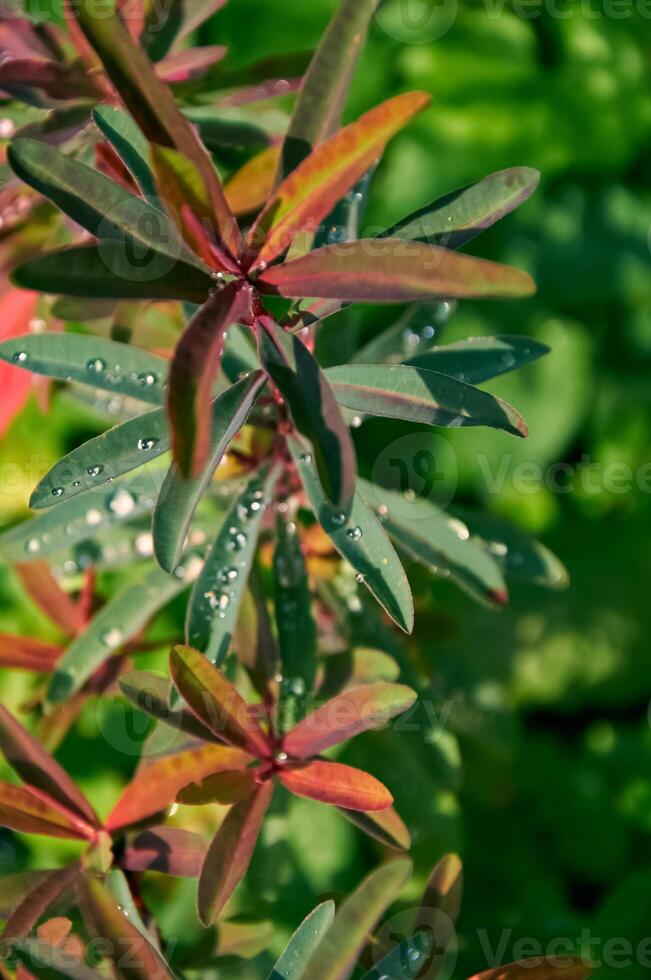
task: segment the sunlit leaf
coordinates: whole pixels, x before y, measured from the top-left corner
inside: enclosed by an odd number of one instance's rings
[[[274,176],[276,172],[280,155],[280,148],[277,144],[264,149],[253,157],[231,177],[225,186],[226,199],[233,213],[239,216],[254,213],[260,210],[267,200],[273,188]]]
[[[78,840],[92,838],[95,829],[70,810],[66,809],[53,799],[37,790],[0,781],[0,825],[17,831]]]
[[[161,826],[148,828],[138,835],[127,840],[122,859],[122,866],[128,870],[137,872],[154,871],[177,877],[198,877],[206,852],[206,844],[199,835],[174,827]]]
[[[547,345],[527,337],[509,336],[478,337],[443,346],[435,347],[431,351],[411,357],[407,363],[417,367],[441,373],[475,385],[519,368],[538,359],[549,352]]]
[[[0,633],[0,666],[37,672],[51,672],[62,652],[62,647],[37,639]]]
[[[334,901],[328,900],[317,906],[304,920],[292,936],[287,946],[273,968],[268,980],[302,980],[310,957],[332,924],[335,912]]]
[[[254,769],[244,769],[214,773],[197,782],[190,783],[177,794],[177,802],[186,805],[202,805],[216,803],[223,805],[236,804],[246,799],[255,792],[257,785]]]

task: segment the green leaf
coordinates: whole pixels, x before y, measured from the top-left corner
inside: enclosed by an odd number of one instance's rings
[[[167,362],[162,358],[136,347],[101,338],[69,333],[46,333],[12,338],[0,344],[0,359],[34,373],[65,381],[74,381],[116,394],[127,396],[156,405],[162,404],[163,390],[167,375]]]
[[[268,980],[302,980],[310,957],[314,952],[333,922],[335,911],[335,903],[331,900],[327,900],[316,907],[304,920],[292,936],[287,946],[272,970]]]
[[[147,940],[152,939],[148,935],[146,927],[142,919],[126,878],[122,870],[114,867],[106,876],[105,883],[107,890],[113,898],[125,916]]]
[[[181,259],[201,269],[205,268],[199,259],[187,248],[174,225],[166,214],[146,201],[130,193],[120,185],[96,170],[64,154],[42,141],[21,139],[13,142],[8,149],[8,159],[15,172],[21,179],[55,203],[61,210],[98,239],[116,239],[129,238],[134,244],[134,250],[142,263],[152,250],[174,261]]]
[[[548,353],[550,348],[546,345],[527,337],[511,336],[478,337],[435,348],[428,352],[411,357],[407,363],[416,367],[448,375],[466,383],[475,385],[519,368],[534,361]]]
[[[274,604],[279,644],[282,681],[279,694],[277,724],[280,733],[288,731],[305,715],[306,703],[312,694],[316,673],[316,648],[317,642],[316,627],[311,608],[311,600],[305,561],[296,527],[293,523],[288,524],[279,516],[277,523],[277,536],[273,562],[274,582]]]
[[[497,397],[456,379],[440,373],[406,365],[367,365],[355,364],[331,368],[326,371],[326,375],[340,404],[353,411],[430,425],[459,427],[483,425],[503,430],[518,436],[526,436],[527,430],[523,419],[512,406]]]
[[[93,120],[104,136],[109,141],[123,161],[143,193],[150,203],[160,205],[155,179],[149,163],[149,144],[145,136],[129,114],[112,106],[101,105],[95,107],[92,114]]]
[[[509,600],[503,576],[498,565],[490,554],[470,538],[470,532],[464,523],[446,513],[429,500],[422,498],[409,500],[403,494],[360,480],[361,487],[369,504],[377,511],[381,511],[384,528],[411,557],[430,568],[443,569],[460,585],[480,600],[500,605]]]
[[[380,237],[404,239],[440,244],[451,249],[458,248],[472,239],[523,203],[538,186],[540,175],[536,170],[526,167],[514,167],[491,174],[468,186],[455,191],[415,212],[384,232]]]
[[[410,304],[399,318],[390,326],[382,330],[356,351],[351,360],[352,363],[368,364],[405,362],[414,355],[416,349],[426,349],[433,345],[437,332],[447,321],[453,309],[452,302],[426,301]]]
[[[436,937],[432,931],[423,929],[393,948],[375,967],[364,974],[361,980],[402,980],[406,977],[415,977],[427,974],[416,972],[425,970],[431,965],[435,952]]]
[[[137,474],[118,483],[96,488],[83,495],[68,500],[30,520],[23,522],[0,536],[0,551],[8,560],[17,561],[49,557],[65,549],[74,548],[111,526],[137,517],[151,510],[162,479],[162,473],[149,466],[140,469]]]
[[[264,329],[260,333],[260,355],[262,363],[287,401],[298,431],[310,442],[321,484],[327,497],[335,507],[347,513],[350,508],[354,492],[356,469],[355,451],[347,426],[331,389],[315,358],[299,338],[284,331],[269,318],[264,318]]]
[[[64,457],[50,469],[37,485],[30,498],[30,507],[40,509],[49,507],[116,478],[156,458],[169,449],[169,427],[164,409],[156,409],[125,422],[90,440]],[[93,476],[98,467],[102,468],[97,476]]]
[[[337,912],[333,924],[309,960],[305,972],[306,977],[317,977],[321,980],[342,980],[349,976],[363,946],[368,940],[383,913],[396,898],[411,874],[412,864],[408,859],[400,859],[383,865],[371,873],[344,902]]]
[[[187,610],[186,625],[186,637],[189,645],[202,651],[209,660],[220,665],[228,653],[255,552],[262,519],[278,473],[275,469],[271,474],[255,475],[227,514],[193,589]]]
[[[290,437],[288,444],[300,473],[302,482],[315,515],[341,554],[354,568],[360,578],[387,612],[404,631],[411,632],[413,625],[413,603],[408,581],[401,563],[381,524],[368,507],[360,490],[356,489],[352,507],[349,517],[332,507],[326,499],[321,488],[309,453],[305,453],[297,441]]]
[[[153,530],[155,554],[161,567],[171,573],[180,560],[188,530],[196,508],[230,442],[244,423],[266,381],[265,373],[258,371],[238,381],[215,399],[212,410],[212,444],[207,464],[197,479],[183,480],[175,464],[169,468],[161,489],[153,516]]]
[[[188,585],[188,576],[170,576],[158,568],[153,568],[141,582],[130,583],[112,597],[95,616],[85,631],[72,642],[59,662],[49,684],[47,698],[51,705],[65,700],[82,688],[94,671],[144,628],[150,619],[165,605]]]
[[[200,268],[152,251],[143,265],[132,243],[104,241],[96,245],[72,246],[41,254],[15,267],[11,276],[13,283],[19,287],[46,293],[94,299],[160,299],[184,300],[202,304],[215,281]]]
[[[380,0],[342,0],[319,45],[306,72],[283,146],[281,177],[286,177],[311,152],[312,148],[333,134],[339,128],[342,112],[359,53],[362,47],[369,25]]]

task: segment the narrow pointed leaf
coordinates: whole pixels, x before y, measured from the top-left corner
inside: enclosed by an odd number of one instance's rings
[[[211,443],[211,390],[219,369],[226,330],[247,315],[251,297],[250,290],[243,288],[238,280],[213,293],[188,323],[176,347],[170,368],[167,406],[172,432],[172,443],[174,458],[182,477],[196,478],[207,462]]]
[[[94,934],[106,941],[106,949],[125,980],[149,980],[154,977],[164,980],[174,980],[174,976],[161,954],[145,937],[142,933],[123,913],[120,907],[101,880],[87,875],[80,881],[80,896],[84,915]]]
[[[505,401],[464,382],[435,371],[406,365],[370,365],[355,364],[327,369],[326,376],[340,404],[358,413],[403,419],[410,422],[440,426],[461,427],[483,425],[503,430],[520,437],[527,435],[527,427],[521,415]]]
[[[107,818],[106,828],[113,832],[120,828],[136,824],[168,808],[174,803],[177,793],[186,785],[213,773],[243,767],[250,761],[250,757],[238,749],[222,745],[208,745],[159,758],[140,767]]]
[[[19,58],[6,59],[0,66],[0,88],[7,92],[16,92],[15,97],[20,99],[20,89],[37,88],[53,99],[58,100],[96,98],[101,95],[101,88],[91,76],[76,66],[61,64],[41,58]]]
[[[383,865],[371,873],[345,901],[337,912],[334,923],[310,959],[305,973],[306,977],[317,977],[321,980],[347,980],[358,958],[360,952],[385,911],[397,897],[410,875],[412,866],[408,859],[400,859]]]
[[[192,713],[181,708],[170,707],[173,688],[171,683],[163,678],[145,671],[134,671],[120,677],[118,682],[121,692],[136,708],[172,728],[208,742],[214,741],[214,734],[200,722]]]
[[[280,155],[280,148],[277,144],[264,149],[253,157],[231,177],[225,187],[226,198],[233,213],[238,216],[252,214],[260,210],[266,202],[273,188],[274,177],[277,168]]]
[[[200,650],[208,660],[218,665],[223,662],[230,648],[242,600],[255,554],[262,520],[278,473],[275,469],[271,474],[255,475],[232,505],[208,554],[203,568],[193,588],[186,615],[186,638],[193,647]]]
[[[109,77],[147,139],[160,145],[174,147],[188,156],[199,170],[213,205],[215,225],[221,239],[231,254],[237,255],[240,243],[239,230],[225,199],[217,171],[191,125],[179,110],[171,90],[157,75],[145,52],[132,40],[116,13],[112,0],[82,0],[79,6],[78,23],[101,60]]]
[[[405,242],[395,239],[370,240],[366,239],[317,249],[300,258],[267,269],[256,281],[260,289],[292,298],[324,297],[346,301],[385,302],[412,302],[432,297],[443,298],[473,298],[524,297],[535,293],[535,286],[527,273],[517,269],[419,242]]]
[[[153,871],[177,877],[198,877],[207,849],[205,842],[199,835],[173,827],[162,826],[149,828],[138,835],[127,840],[121,864],[125,869],[136,872]]]
[[[310,442],[322,487],[331,503],[346,514],[350,509],[355,488],[356,468],[355,451],[349,431],[335,397],[315,358],[297,336],[287,333],[268,318],[264,319],[264,329],[260,335],[260,354],[262,363],[288,403],[297,429]]]
[[[529,167],[514,167],[491,174],[468,186],[455,191],[432,203],[402,220],[380,236],[386,237],[420,241],[443,245],[451,249],[459,248],[523,203],[538,186],[541,174]]]
[[[0,825],[24,833],[31,833],[54,837],[79,840],[88,839],[93,836],[94,828],[71,811],[67,810],[46,794],[28,787],[17,786],[0,780]]]
[[[43,871],[26,871],[4,875],[2,880],[3,886],[0,895],[0,917],[7,920],[14,910],[34,889],[39,883],[45,880],[52,870]]]
[[[379,0],[342,0],[329,24],[306,72],[283,146],[281,177],[289,175],[315,147],[338,130],[347,93],[370,22],[378,6]]]
[[[503,575],[493,556],[470,537],[469,529],[462,521],[452,517],[425,498],[417,498],[412,501],[406,499],[403,494],[364,482],[363,491],[369,504],[376,510],[382,507],[384,529],[414,559],[429,567],[445,569],[456,582],[481,600],[500,605],[509,600]]]
[[[81,689],[97,668],[118,651],[126,642],[139,633],[159,610],[188,586],[187,578],[170,576],[158,568],[153,568],[141,582],[130,583],[123,589],[117,592],[96,615],[85,630],[70,645],[59,662],[49,685],[47,696],[49,703],[54,704],[65,700]]]
[[[21,964],[29,971],[29,976],[37,977],[41,980],[102,980],[103,975],[87,966],[81,959],[77,959],[68,953],[63,957],[59,948],[52,946],[38,938],[25,938],[12,944],[12,951]]]
[[[356,491],[349,517],[333,509],[326,499],[308,454],[303,453],[296,440],[290,439],[289,444],[311,507],[337,549],[363,579],[365,584],[387,612],[404,631],[411,632],[413,625],[413,603],[408,581],[402,565],[381,524],[369,508],[359,490]]]
[[[154,459],[170,449],[169,427],[165,410],[161,407],[128,420],[90,440],[68,454],[55,464],[39,482],[30,497],[30,508],[42,509],[59,504],[62,498],[68,499],[123,475]],[[100,472],[94,477],[97,467],[101,467]]]
[[[2,935],[3,940],[21,939],[27,936],[50,907],[56,900],[68,887],[72,886],[80,874],[81,866],[79,862],[75,862],[67,867],[47,873],[47,877],[40,881],[36,886],[23,900],[7,920]]]
[[[429,96],[423,93],[406,93],[388,100],[370,111],[317,147],[283,182],[271,197],[249,233],[248,242],[257,252],[253,265],[257,268],[263,267],[288,248],[296,234],[302,230],[316,231],[319,224],[343,196],[363,175],[380,155],[388,141],[418,112],[428,104]]]
[[[0,359],[16,364],[30,372],[61,380],[78,382],[113,393],[160,405],[163,397],[162,392],[167,373],[167,361],[142,349],[103,338],[66,333],[41,333],[17,337],[0,344]]]
[[[191,49],[184,49],[169,55],[163,60],[157,63],[155,67],[156,74],[169,84],[186,82],[203,77],[209,68],[223,59],[228,50],[222,45],[207,45]]]
[[[69,594],[62,589],[51,571],[48,563],[44,561],[16,562],[15,569],[23,587],[30,597],[34,601],[50,620],[60,627],[66,634],[74,634],[83,624],[83,616],[78,606],[72,599]]]
[[[200,921],[207,926],[217,918],[237,885],[245,874],[251,860],[266,812],[270,804],[273,791],[272,780],[260,785],[254,794],[231,808],[210,845],[199,879],[198,908]]]
[[[199,268],[179,260],[174,262],[167,256],[154,252],[148,255],[146,264],[140,264],[131,243],[105,241],[97,245],[72,246],[36,256],[14,268],[11,278],[15,285],[40,292],[84,298],[183,300],[195,303],[203,303],[214,283],[210,276]]]
[[[405,685],[379,683],[363,685],[344,692],[321,706],[310,714],[286,735],[283,744],[284,749],[292,756],[303,759],[319,754],[334,745],[352,738],[364,731],[386,726],[391,719],[407,710],[417,699],[417,693]]]
[[[180,259],[203,268],[202,263],[187,249],[170,219],[160,210],[141,198],[134,196],[106,176],[40,141],[20,139],[13,142],[8,149],[8,158],[13,170],[22,180],[47,197],[74,220],[98,239],[131,239],[141,264],[146,263],[148,254],[153,251],[165,256],[173,262]]]
[[[441,373],[475,385],[519,368],[538,359],[549,352],[549,347],[529,337],[511,336],[478,337],[435,348],[428,352],[411,357],[408,363],[419,368]]]
[[[94,122],[119,155],[147,199],[153,204],[160,204],[154,176],[149,163],[149,143],[140,129],[128,113],[109,105],[95,106],[92,114]]]
[[[51,672],[63,651],[61,647],[33,638],[0,633],[0,667],[9,667],[42,673]]]
[[[170,658],[170,671],[175,684],[190,708],[207,727],[229,744],[242,749],[259,758],[268,757],[271,751],[267,738],[253,719],[248,707],[237,690],[219,669],[210,663],[201,653],[189,647],[176,646],[172,651]]]
[[[368,813],[342,808],[338,808],[343,816],[365,833],[383,845],[399,851],[409,850],[411,843],[411,838],[407,828],[395,809],[392,807],[384,811]]]
[[[592,974],[592,967],[577,957],[563,957],[558,956],[547,959],[543,957],[528,959],[486,970],[472,976],[469,980],[524,980],[528,978],[532,980],[583,980]]]
[[[340,763],[323,760],[314,760],[298,766],[289,766],[281,768],[278,773],[279,780],[288,790],[296,795],[352,810],[368,811],[382,811],[391,807],[394,799],[387,788],[374,777],[363,771]]]
[[[421,912],[433,909],[441,911],[453,927],[457,920],[461,906],[463,887],[463,869],[461,859],[455,854],[449,854],[442,858],[433,869],[427,884],[421,904]],[[448,929],[448,939],[452,930]]]
[[[9,712],[4,706],[0,704],[0,749],[8,762],[20,778],[29,785],[44,792],[65,807],[75,812],[85,821],[93,825],[97,825],[97,818],[91,806],[61,766],[43,749],[41,745]]]
[[[309,958],[315,950],[331,926],[334,919],[335,907],[333,900],[328,900],[317,906],[304,920],[292,936],[287,946],[272,970],[268,980],[303,980]]]
[[[223,805],[236,804],[248,798],[255,792],[257,785],[255,774],[253,769],[238,770],[215,773],[199,781],[187,784],[177,795],[177,802],[186,805],[202,805],[216,803]]]
[[[360,980],[398,980],[405,976],[405,970],[406,964],[411,976],[436,976],[429,972],[435,963],[437,941],[436,936],[429,930],[416,931],[413,936],[402,941],[396,946],[373,968],[365,973]]]

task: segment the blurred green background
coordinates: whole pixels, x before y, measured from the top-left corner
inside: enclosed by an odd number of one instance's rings
[[[361,61],[348,111],[351,118],[390,95],[414,88],[430,91],[434,102],[391,146],[375,178],[367,224],[385,226],[441,194],[503,167],[526,164],[542,171],[541,188],[524,207],[472,244],[469,251],[529,269],[539,284],[539,295],[525,303],[462,303],[441,336],[445,342],[472,335],[510,332],[535,336],[554,348],[548,359],[495,382],[490,389],[512,401],[525,415],[532,435],[520,444],[497,432],[462,430],[450,438],[458,466],[458,499],[510,517],[545,541],[568,565],[572,587],[557,595],[515,586],[509,608],[493,614],[440,580],[414,574],[418,628],[405,653],[431,695],[433,714],[414,732],[368,734],[349,747],[342,758],[366,766],[388,784],[413,834],[417,876],[406,901],[416,900],[429,867],[445,850],[458,849],[466,864],[466,891],[458,935],[458,977],[486,967],[481,930],[509,961],[518,937],[578,939],[587,927],[602,943],[611,935],[636,940],[651,935],[651,602],[651,278],[649,271],[651,232],[651,11],[633,3],[616,6],[566,3],[561,18],[491,3],[433,4],[387,0]],[[345,895],[378,860],[380,850],[325,806],[280,798],[238,902],[250,915],[275,923],[277,946],[322,895]],[[315,45],[334,5],[330,0],[233,0],[202,31],[201,41],[228,45],[232,65]],[[121,708],[90,709],[60,755],[106,811],[136,759],[119,751]],[[85,422],[59,401],[45,426],[32,404],[3,441],[2,458],[41,471],[80,438]],[[150,883],[164,930],[185,945],[198,941],[189,884]],[[0,870],[63,861],[63,851],[39,844],[31,850],[0,834]],[[0,630],[34,630],[35,615],[4,570]],[[365,311],[340,323],[336,344],[345,345],[391,321],[392,313]],[[384,427],[359,440],[367,467],[399,428]],[[1,680],[9,703],[18,704],[29,683],[14,674]],[[2,519],[9,520],[25,496],[4,493]],[[556,489],[544,477],[558,463],[566,464]],[[637,962],[624,970],[627,977],[647,976],[649,969]],[[162,633],[180,621],[181,607],[170,609]],[[598,970],[599,978],[620,976],[621,967]],[[234,963],[215,976],[240,976]]]

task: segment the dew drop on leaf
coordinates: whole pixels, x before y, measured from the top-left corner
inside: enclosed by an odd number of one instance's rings
[[[114,627],[104,631],[101,635],[101,640],[108,648],[115,648],[120,645],[123,639],[123,633],[119,628]]]
[[[28,359],[29,355],[24,351],[19,351],[14,354],[12,360],[16,363],[20,364],[25,363]]]
[[[88,467],[87,470],[88,475],[95,477],[100,475],[104,471],[104,466],[100,464],[95,464]]]
[[[106,365],[104,361],[100,358],[95,358],[88,361],[86,366],[89,374],[96,375],[103,373],[106,369]]]
[[[158,444],[159,440],[153,437],[146,437],[138,440],[137,446],[139,450],[147,451],[152,449]]]
[[[361,539],[362,535],[362,531],[360,527],[355,526],[348,529],[346,533],[348,538],[352,540],[357,540]]]

